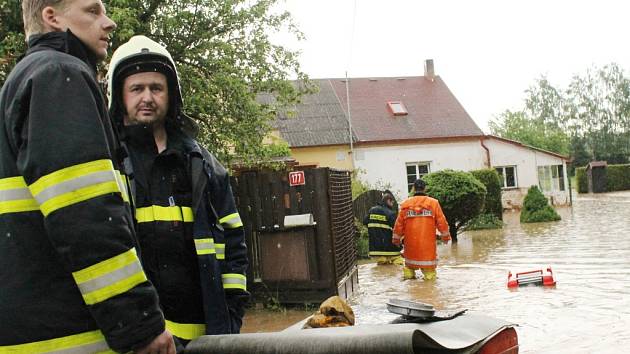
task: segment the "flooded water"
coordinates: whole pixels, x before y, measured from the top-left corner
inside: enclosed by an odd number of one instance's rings
[[[386,323],[397,317],[387,311],[385,304],[389,298],[421,301],[433,304],[436,308],[445,310],[464,309],[512,322],[517,325],[521,353],[617,353],[630,352],[630,191],[595,195],[574,195],[574,206],[557,209],[563,219],[557,223],[519,224],[518,213],[504,213],[505,227],[501,230],[467,232],[459,236],[459,244],[439,245],[438,250],[440,261],[436,282],[425,282],[421,280],[402,281],[401,268],[394,266],[377,266],[373,263],[361,265],[359,271],[359,291],[349,302],[355,312],[358,324]],[[243,332],[276,331],[302,319],[311,312],[292,310],[279,313],[252,311],[245,318]],[[554,287],[529,286],[511,290],[507,288],[508,270],[532,270],[543,266],[551,266],[558,284]]]

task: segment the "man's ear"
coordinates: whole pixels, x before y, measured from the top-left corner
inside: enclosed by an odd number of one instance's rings
[[[42,11],[42,16],[43,24],[45,28],[46,32],[55,31],[62,31],[64,30],[58,18],[60,11],[51,6],[46,6]]]

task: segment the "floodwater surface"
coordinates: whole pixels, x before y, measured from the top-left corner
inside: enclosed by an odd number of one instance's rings
[[[471,312],[480,313],[514,323],[519,337],[520,353],[630,353],[630,191],[617,193],[574,195],[573,207],[556,208],[562,217],[562,221],[547,223],[519,224],[519,213],[509,212],[504,214],[505,227],[500,230],[466,232],[460,235],[458,244],[438,245],[439,262],[437,281],[426,282],[421,279],[402,281],[402,269],[395,266],[378,266],[372,263],[359,266],[359,291],[348,301],[355,312],[357,324],[386,323],[398,317],[386,311],[386,303],[390,298],[427,302],[442,310],[467,309]],[[312,313],[304,310],[290,310],[282,312],[250,311],[245,318],[243,332],[264,332],[281,330]],[[528,286],[512,290],[507,288],[508,270],[519,271],[538,269],[550,266],[557,282],[556,287]]]

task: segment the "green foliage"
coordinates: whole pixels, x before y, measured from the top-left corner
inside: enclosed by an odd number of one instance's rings
[[[577,184],[576,188],[578,193],[588,193],[588,182],[586,172],[586,168],[584,167],[579,167],[575,169],[576,174]]]
[[[607,165],[606,169],[607,187],[607,191],[613,191],[630,190],[630,164],[625,164],[623,165]]]
[[[556,221],[561,219],[557,213],[548,203],[546,198],[536,185],[529,188],[527,195],[524,197],[523,208],[521,211],[520,220],[521,223],[530,223],[552,221]]]
[[[482,183],[486,188],[486,194],[484,206],[480,216],[484,214],[492,214],[501,222],[503,214],[503,209],[501,197],[501,181],[498,172],[494,169],[482,169],[469,172]]]
[[[366,226],[359,220],[355,218],[354,223],[357,231],[355,234],[355,240],[358,258],[369,258],[369,239],[368,230]]]
[[[427,183],[426,194],[438,200],[447,219],[451,235],[454,241],[457,239],[458,230],[461,230],[482,210],[486,194],[486,188],[481,182],[470,173],[466,172],[449,170],[444,170],[431,173],[422,178]]]
[[[482,213],[473,218],[465,228],[467,230],[475,230],[494,229],[498,229],[502,228],[504,224],[502,220],[496,217],[496,215],[489,213]]]
[[[534,119],[529,116],[523,111],[512,112],[507,110],[498,117],[488,123],[492,134],[508,139],[514,140],[534,147],[561,154],[569,155],[569,137],[559,128],[543,121]]]
[[[222,162],[228,164],[232,161],[254,161],[266,157],[263,140],[270,130],[270,123],[279,107],[295,103],[302,92],[310,92],[311,85],[307,77],[300,69],[296,53],[273,43],[270,37],[278,32],[289,33],[299,40],[304,38],[287,11],[278,11],[278,0],[105,0],[109,16],[119,25],[112,38],[112,51],[135,34],[143,34],[165,45],[176,62],[182,83],[185,110],[199,121],[201,130],[200,139]],[[2,40],[0,50],[0,85],[14,64],[16,57],[24,52],[24,44],[20,5],[17,0],[0,0],[0,36]],[[256,98],[262,93],[273,94],[273,102],[259,103]],[[294,85],[287,79],[296,77],[300,84]],[[103,78],[106,68],[102,66],[100,74]]]
[[[554,88],[544,76],[536,81],[527,91],[527,96],[523,109],[513,112],[507,110],[488,124],[492,133],[505,138],[516,140],[535,147],[562,154],[569,153],[573,160],[573,166],[584,166],[591,160],[603,160],[609,163],[627,163],[630,158],[630,80],[619,65],[613,63],[600,68],[590,68],[582,75],[575,75],[567,88]]]

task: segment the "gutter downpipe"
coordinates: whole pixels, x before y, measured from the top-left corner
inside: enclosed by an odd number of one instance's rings
[[[484,136],[482,136],[480,140],[480,143],[483,148],[486,152],[486,167],[490,168],[491,166],[490,152],[488,148],[484,143],[484,140],[487,138]]]
[[[347,114],[349,126],[348,131],[349,129],[349,138],[350,150],[352,170],[354,171],[355,167],[355,160],[353,148],[352,122],[351,117],[350,106],[349,85],[349,81],[347,71],[345,73],[346,94],[347,108]]]

